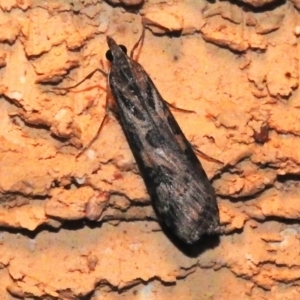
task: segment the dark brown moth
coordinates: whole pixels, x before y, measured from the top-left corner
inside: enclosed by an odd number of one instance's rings
[[[116,102],[119,120],[125,134],[149,193],[155,210],[160,221],[167,227],[182,241],[188,244],[196,243],[204,234],[216,234],[220,232],[218,207],[214,191],[200,162],[172,114],[168,106],[159,93],[151,79],[141,65],[133,60],[124,52],[124,48],[118,45],[111,37],[106,37],[109,48],[107,57],[111,62],[111,68],[108,76],[110,89]]]

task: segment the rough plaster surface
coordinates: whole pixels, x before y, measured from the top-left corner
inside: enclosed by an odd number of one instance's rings
[[[236,5],[225,1],[212,3],[197,0],[181,1],[48,1],[1,1],[0,6],[0,256],[0,299],[90,299],[95,300],[136,299],[276,299],[298,300],[300,289],[300,195],[299,191],[300,157],[299,39],[300,33],[299,1],[281,3],[270,1],[243,1]],[[196,113],[173,112],[189,140],[205,153],[223,162],[225,166],[201,159],[216,191],[224,235],[205,238],[192,248],[186,249],[171,242],[158,224],[143,182],[119,124],[112,113],[96,141],[80,156],[75,156],[93,140],[105,114],[106,80],[99,72],[68,93],[52,88],[74,85],[98,67],[108,71],[109,65],[105,58],[106,47],[105,36],[110,35],[131,50],[141,34],[143,25],[147,28],[144,43],[137,58],[147,71],[166,101]]]

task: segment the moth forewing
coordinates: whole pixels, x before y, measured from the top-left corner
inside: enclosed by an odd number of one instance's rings
[[[127,56],[111,37],[106,37],[111,53],[111,66],[109,74],[109,85],[117,106],[120,122],[152,200],[154,208],[159,218],[179,239],[188,244],[196,243],[204,234],[212,234],[219,233],[219,213],[214,191],[204,171],[202,166],[171,112],[150,78],[142,66]]]

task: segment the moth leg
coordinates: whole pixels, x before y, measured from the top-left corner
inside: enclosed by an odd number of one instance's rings
[[[110,109],[109,100],[109,93],[107,93],[105,107],[105,115],[102,120],[100,125],[95,135],[92,140],[77,153],[76,158],[80,157],[86,150],[90,148],[92,144],[96,141],[99,136],[101,131],[103,127],[107,122],[109,118],[109,114],[108,113]]]
[[[109,75],[106,72],[99,68],[98,68],[94,70],[89,74],[77,83],[74,85],[66,87],[55,87],[52,89],[56,90],[60,90],[68,92],[70,92],[68,91],[77,87],[81,84],[88,79],[89,79],[97,72],[99,72],[106,77]],[[74,93],[79,92],[90,90],[97,87],[102,89],[104,88],[99,85],[93,85],[95,86],[88,87],[84,89],[77,91],[73,91]]]
[[[67,93],[77,93],[91,90],[95,88],[97,88],[104,91],[106,91],[108,90],[104,87],[98,84],[90,86],[89,86],[83,89],[72,91],[73,90],[68,90],[69,88],[70,87],[64,88],[53,88],[57,90],[58,89],[61,91],[65,91]]]
[[[133,47],[130,53],[130,58],[133,60],[138,61],[138,58],[140,54],[140,51],[144,43],[145,37],[145,33],[146,29],[144,25],[142,31],[142,32],[139,39],[138,40]],[[195,113],[195,111],[185,109],[176,107],[176,106],[170,103],[165,100],[163,100],[166,104],[167,105],[172,108],[176,110],[188,113]],[[135,50],[139,47],[139,51],[136,56],[136,58],[134,58],[134,54]]]
[[[195,145],[190,142],[190,144],[195,153],[202,157],[203,158],[209,161],[224,165],[224,163],[216,159],[209,156],[203,152]],[[166,104],[167,105],[172,108],[178,111],[179,111],[187,113],[197,113],[194,111],[185,109],[176,107],[176,106],[164,100],[163,100]]]
[[[211,162],[213,162],[224,165],[224,163],[219,160],[216,159],[209,156],[203,152],[198,148],[199,147],[195,145],[191,143],[190,142],[192,149],[193,147],[194,152],[203,158]]]
[[[170,103],[165,100],[163,100],[165,104],[175,110],[188,113],[196,113],[196,112],[192,110],[188,110],[186,109],[180,108]]]
[[[76,93],[84,91],[87,91],[92,89],[97,88],[107,91],[107,89],[100,85],[96,85],[90,86],[81,90],[71,91],[69,90],[76,88],[86,80],[91,78],[96,72],[99,72],[106,77],[109,75],[103,70],[103,63],[101,60],[102,69],[98,68],[94,70],[80,81],[74,85],[66,87],[55,87],[54,90],[58,90],[63,91]],[[108,106],[109,108],[108,101],[108,93],[107,96],[105,107],[105,115],[98,129],[96,134],[93,139],[89,142],[87,146],[85,146],[77,153],[76,158],[80,157],[95,141],[98,137],[105,123],[107,122],[108,118]]]

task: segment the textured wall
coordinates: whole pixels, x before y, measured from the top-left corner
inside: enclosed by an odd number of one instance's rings
[[[299,191],[300,147],[299,47],[300,21],[297,1],[266,4],[262,1],[234,4],[228,2],[182,1],[148,1],[133,7],[138,1],[124,1],[120,4],[97,1],[10,1],[0,0],[0,7],[0,253],[0,298],[4,300],[20,298],[57,299],[192,299],[231,299],[298,299],[300,271],[300,195]],[[108,71],[106,35],[110,35],[131,50],[143,31],[142,16],[146,27],[145,39],[138,58],[165,99],[178,107],[195,111],[193,114],[172,110],[187,138],[203,152],[221,161],[224,165],[203,159],[201,161],[217,193],[221,222],[224,232],[219,238],[209,236],[190,249],[177,248],[160,229],[143,182],[117,119],[111,114],[100,135],[82,155],[76,158],[80,150],[92,141],[105,114],[105,103],[107,96],[107,79],[98,72],[71,92],[55,91],[52,86],[73,86],[98,67]]]

